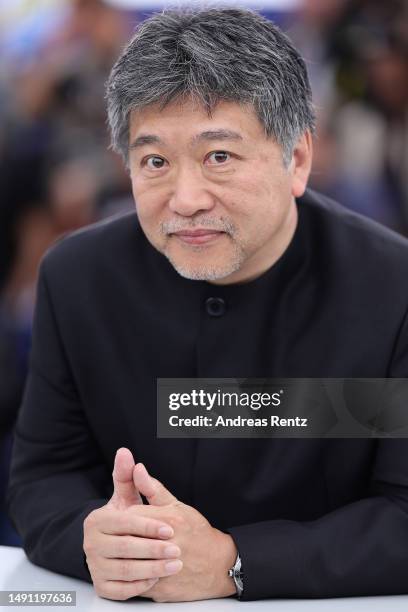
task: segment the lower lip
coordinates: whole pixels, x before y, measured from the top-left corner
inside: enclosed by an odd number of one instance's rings
[[[216,241],[219,238],[225,233],[223,232],[219,232],[215,233],[212,233],[200,235],[192,236],[194,235],[186,235],[174,234],[178,239],[187,244],[196,245],[206,244],[207,243]]]

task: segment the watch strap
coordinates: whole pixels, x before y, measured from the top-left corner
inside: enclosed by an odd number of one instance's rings
[[[236,588],[238,598],[240,598],[242,594],[243,590],[243,580],[242,567],[241,558],[238,552],[234,566],[228,571],[228,576],[233,578]]]

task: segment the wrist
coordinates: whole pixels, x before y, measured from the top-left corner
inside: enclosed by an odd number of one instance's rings
[[[217,530],[217,545],[216,554],[217,560],[214,564],[216,574],[215,579],[215,597],[228,597],[236,594],[236,587],[233,578],[228,575],[228,572],[234,564],[236,560],[238,552],[237,548],[233,539],[230,535]]]

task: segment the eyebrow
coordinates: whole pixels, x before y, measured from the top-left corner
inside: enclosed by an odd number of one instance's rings
[[[243,137],[237,132],[226,129],[218,129],[214,130],[208,130],[198,134],[191,139],[191,143],[195,144],[202,141],[229,140],[242,141]],[[152,134],[143,134],[139,136],[131,143],[129,148],[133,150],[146,145],[155,144],[165,144],[165,142],[156,135]]]
[[[130,144],[129,149],[135,149],[141,147],[145,145],[154,144],[159,144],[163,142],[158,136],[153,135],[149,134],[144,134],[146,135],[141,135],[138,137]]]
[[[243,140],[243,137],[237,132],[231,130],[225,129],[217,129],[215,130],[211,130],[205,131],[193,137],[192,142],[194,143],[202,141],[223,140]]]

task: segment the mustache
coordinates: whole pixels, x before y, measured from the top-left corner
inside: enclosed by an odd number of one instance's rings
[[[231,220],[222,218],[201,217],[203,218],[197,218],[188,222],[181,219],[177,219],[166,221],[160,223],[160,230],[161,234],[166,235],[176,232],[187,230],[193,230],[198,227],[211,229],[217,231],[221,231],[233,236],[236,232],[236,226]]]

